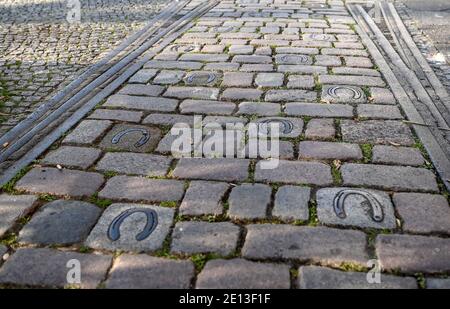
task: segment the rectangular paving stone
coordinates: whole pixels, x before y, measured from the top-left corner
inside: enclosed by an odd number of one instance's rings
[[[262,169],[261,162],[258,162],[256,166],[255,179],[257,181],[276,183],[303,184],[312,184],[322,186],[329,185],[333,183],[331,175],[331,168],[327,165],[322,163],[314,162],[286,161],[280,160],[278,167],[274,169]]]
[[[191,53],[187,53],[182,55],[179,59],[181,61],[191,61],[212,62],[224,62],[228,60],[229,59],[229,55],[225,54],[201,54]]]
[[[422,155],[419,149],[415,148],[405,147],[397,147],[391,146],[375,145],[372,150],[372,163],[387,164],[403,165],[412,166],[420,166],[424,164],[425,160]]]
[[[310,261],[314,263],[320,263],[337,266],[344,262],[362,265],[366,265],[368,258],[366,250],[366,236],[363,232],[351,230],[343,230],[324,227],[301,227],[289,225],[269,224],[247,225],[247,234],[242,252],[242,256],[246,258],[257,259],[275,259],[305,261]]]
[[[405,119],[397,106],[385,105],[366,104],[362,104],[357,106],[357,112],[358,116],[363,118],[382,119],[389,119],[393,120],[398,119]]]
[[[5,284],[25,285],[39,287],[57,287],[61,288],[69,285],[67,281],[68,268],[67,263],[71,260],[75,259],[79,261],[81,266],[81,288],[92,289],[96,288],[104,279],[112,262],[112,256],[108,255],[90,254],[81,254],[81,253],[42,248],[20,248],[10,257],[0,270],[0,283]]]
[[[440,195],[413,193],[395,193],[393,197],[393,201],[400,216],[403,221],[403,230],[407,232],[418,233],[441,233],[450,234],[450,208],[448,202],[444,196]]]
[[[250,45],[231,45],[229,48],[229,53],[231,54],[235,54],[246,55],[253,54],[254,50],[254,47]]]
[[[315,82],[313,76],[299,75],[289,75],[288,80],[287,87],[290,88],[294,88],[307,89],[311,90],[315,87]]]
[[[239,104],[239,109],[237,113],[237,114],[242,115],[248,115],[269,116],[275,116],[280,114],[281,112],[281,105],[277,103],[269,103],[249,102],[243,102]]]
[[[144,84],[149,82],[157,73],[157,70],[153,69],[141,69],[130,78],[129,81],[131,83],[140,83]]]
[[[91,248],[105,250],[116,251],[151,252],[160,249],[168,234],[173,221],[174,214],[174,210],[170,208],[151,205],[135,204],[112,204],[105,210],[97,223],[85,242],[85,245]],[[148,227],[147,228],[147,224],[152,224]]]
[[[169,85],[177,84],[178,83],[182,80],[185,75],[185,71],[173,70],[163,70],[154,78],[153,82],[154,84]]]
[[[429,170],[422,168],[405,167],[382,165],[358,164],[348,163],[341,166],[341,171],[344,185],[357,186],[363,186],[376,187],[390,190],[425,191],[437,192],[438,188],[435,175]]]
[[[123,87],[118,93],[119,94],[133,95],[140,96],[154,96],[152,97],[158,96],[164,91],[164,87],[155,85],[148,85],[132,84],[128,84]]]
[[[316,93],[312,91],[302,90],[270,90],[266,93],[265,98],[265,100],[270,102],[274,102],[305,101],[314,101],[318,98]]]
[[[281,73],[259,73],[256,78],[255,80],[255,84],[260,87],[279,87],[283,85],[284,79],[284,75]]]
[[[108,107],[134,109],[148,111],[171,112],[175,111],[178,105],[178,100],[158,97],[142,97],[123,95],[111,95],[103,106]]]
[[[99,161],[95,168],[96,170],[104,172],[110,171],[122,174],[135,175],[141,175],[151,177],[162,177],[166,175],[168,170],[169,170],[172,159],[168,157],[149,154],[129,153],[109,152]]]
[[[278,190],[275,196],[274,207],[272,211],[272,215],[288,221],[293,220],[298,220],[307,221],[309,218],[309,210],[308,205],[310,198],[311,193],[311,189],[307,187],[291,186],[281,186]]]
[[[20,218],[26,215],[32,208],[34,204],[37,200],[37,197],[33,195],[16,195],[0,194],[0,237],[2,237],[9,229],[13,227],[14,223]]]
[[[380,144],[410,146],[414,144],[414,139],[411,130],[407,125],[400,121],[393,121],[389,120],[385,121],[377,120],[360,121],[348,120],[344,120],[340,122],[343,141],[350,142]]]
[[[111,120],[115,120],[127,122],[131,122],[135,123],[140,122],[141,118],[142,118],[143,114],[142,112],[134,111],[115,110],[103,109],[97,109],[87,118],[92,119]]]
[[[107,120],[83,120],[65,139],[64,137],[63,143],[84,144],[89,145],[95,142],[113,123]]]
[[[360,148],[357,144],[343,143],[328,142],[314,141],[304,141],[299,143],[299,159],[307,159],[330,160],[359,160],[363,158],[362,152]]]
[[[180,105],[180,109],[181,113],[186,114],[201,114],[224,115],[230,115],[234,112],[236,108],[236,104],[229,102],[220,101],[202,100],[184,100]]]
[[[415,278],[411,277],[398,277],[390,275],[381,274],[381,279],[380,283],[369,283],[367,279],[367,273],[363,272],[347,272],[316,266],[303,266],[299,268],[298,283],[300,289],[417,289],[417,283]]]
[[[393,94],[389,89],[383,88],[371,87],[370,90],[372,99],[374,104],[392,104],[392,105],[396,104],[396,100]]]
[[[101,214],[101,209],[93,204],[79,201],[73,201],[57,200],[47,204],[40,208],[38,212],[34,214],[30,221],[20,230],[18,241],[21,243],[43,245],[66,245],[80,243],[85,239]]]
[[[383,270],[399,270],[403,272],[414,273],[418,272],[429,273],[448,272],[450,269],[450,239],[434,237],[406,235],[379,235],[376,240],[376,254]]]
[[[177,98],[182,99],[197,99],[214,100],[218,99],[219,89],[215,88],[205,87],[186,87],[170,86],[164,94],[164,96]]]
[[[431,278],[427,278],[426,281],[427,290],[428,289],[450,289],[450,279]]]
[[[233,188],[228,201],[229,203],[229,209],[228,213],[230,217],[238,219],[261,219],[267,217],[267,210],[270,203],[272,189],[269,186],[261,184],[243,184]]]
[[[219,71],[236,71],[239,69],[240,65],[241,64],[235,63],[230,63],[218,62],[216,63],[207,63],[204,68],[204,70]]]
[[[176,61],[168,61],[152,60],[150,61],[144,65],[144,68],[168,69],[192,70],[196,70],[200,69],[203,65],[202,63],[198,62]]]
[[[396,218],[394,212],[394,208],[388,194],[380,191],[353,188],[323,188],[316,192],[317,206],[317,215],[320,222],[327,224],[345,226],[353,226],[365,228],[390,229],[396,228]]]
[[[377,70],[362,68],[341,67],[336,67],[331,69],[334,74],[349,75],[353,75],[370,76],[377,77],[381,76],[380,72],[377,71]],[[382,88],[381,88],[379,89],[384,89]]]
[[[101,154],[101,150],[95,148],[79,147],[63,146],[51,152],[41,161],[45,164],[56,165],[60,165],[66,167],[71,167],[85,169],[89,167],[99,158]]]
[[[248,176],[248,169],[250,161],[245,159],[221,158],[210,159],[204,158],[181,158],[173,173],[173,176],[178,178],[185,179],[217,180],[220,181],[244,181]]]
[[[286,289],[290,288],[290,281],[289,266],[281,264],[262,263],[249,261],[242,259],[223,260],[219,259],[215,259],[207,262],[205,266],[198,276],[196,283],[196,288],[201,289]]]
[[[197,216],[204,215],[220,215],[223,211],[222,199],[230,186],[227,183],[202,181],[191,181],[182,202],[180,206],[180,214],[185,215]]]
[[[344,57],[344,59],[346,66],[351,67],[352,67],[373,68],[373,64],[370,58],[362,57]]]
[[[195,274],[194,266],[192,262],[187,260],[173,260],[145,255],[144,254],[138,255],[123,254],[116,259],[111,269],[110,274],[105,283],[106,289],[186,289],[190,288],[191,281]]]
[[[278,54],[300,54],[311,55],[315,55],[319,53],[319,50],[316,48],[295,47],[277,47],[275,51]]]
[[[308,123],[305,132],[305,136],[307,139],[322,140],[327,140],[335,138],[336,131],[333,119],[311,119]]]
[[[367,103],[367,98],[363,91],[360,87],[352,86],[328,85],[323,85],[322,89],[321,98],[321,102],[332,103],[345,103],[349,104],[354,103]]]
[[[252,86],[253,80],[253,75],[255,75],[251,73],[235,72],[226,72],[224,75],[223,80],[221,86],[224,87],[248,87]]]
[[[152,113],[145,118],[142,123],[145,124],[159,125],[172,126],[176,124],[180,124],[182,123],[191,126],[194,124],[194,117],[188,115],[170,114]]]
[[[60,170],[56,168],[47,168],[37,167],[34,168],[18,181],[15,188],[18,190],[33,193],[47,193],[62,196],[72,196],[77,197],[86,196],[90,196],[96,192],[100,188],[104,181],[104,176],[98,173],[87,172],[65,169]]]
[[[272,57],[268,56],[258,55],[237,55],[233,57],[232,62],[242,63],[253,64],[271,64],[272,62]]]
[[[319,82],[322,84],[331,84],[344,85],[367,86],[380,86],[382,87],[386,85],[383,80],[379,77],[365,76],[363,79],[359,76],[329,75],[319,75]]]
[[[214,253],[224,256],[234,253],[238,244],[240,232],[239,226],[229,222],[217,222],[213,223],[203,222],[180,222],[175,225],[172,237],[171,249],[171,253],[178,254]]]
[[[223,100],[258,100],[260,99],[262,94],[264,92],[258,89],[242,88],[228,88],[223,91],[221,98]]]
[[[180,201],[184,193],[184,186],[183,182],[175,180],[159,179],[150,179],[141,177],[115,176],[107,181],[106,186],[99,193],[100,198],[119,200],[140,201],[160,202],[167,201]]]
[[[346,56],[359,56],[366,57],[369,55],[368,54],[365,50],[349,49],[329,48],[325,48],[321,50],[321,52],[323,55],[327,55]]]
[[[99,147],[111,151],[123,151],[136,152],[140,153],[153,151],[161,138],[161,131],[159,128],[146,126],[123,124],[116,124],[105,136],[99,144]]]
[[[327,73],[327,67],[321,66],[300,65],[278,65],[277,70],[278,72],[289,73],[311,74],[323,74]]]
[[[254,39],[250,41],[250,44],[256,46],[289,46],[289,44],[290,42],[286,40],[277,40],[259,39]]]
[[[273,64],[242,64],[240,71],[247,72],[270,72],[274,71],[274,67]]]

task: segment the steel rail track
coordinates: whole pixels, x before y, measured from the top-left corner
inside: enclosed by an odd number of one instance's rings
[[[449,132],[446,118],[441,114],[436,105],[434,100],[430,96],[413,70],[406,66],[401,57],[361,5],[352,4],[348,4],[347,7],[357,23],[356,30],[391,88],[396,98],[403,110],[409,122],[420,140],[426,149],[437,171],[448,190],[450,190],[450,158],[448,149],[449,143],[445,137]],[[424,104],[430,111],[433,111],[432,116],[438,116],[430,120],[418,107]],[[390,22],[393,30],[396,26],[391,19]],[[409,56],[408,60],[412,62],[417,61]],[[421,71],[422,75],[430,72]],[[404,39],[397,37],[398,42]],[[405,57],[410,53],[406,52]]]

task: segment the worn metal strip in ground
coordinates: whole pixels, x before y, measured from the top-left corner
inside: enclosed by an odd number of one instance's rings
[[[159,52],[165,48],[181,34],[188,30],[192,26],[191,21],[205,13],[218,4],[219,0],[209,3],[205,1],[196,8],[165,30],[159,33],[157,37],[143,45],[130,55],[131,60],[128,62],[129,66],[120,71],[121,74],[79,109],[65,121],[48,135],[4,172],[0,179],[0,187],[9,181],[23,168],[29,164],[47,149],[59,138],[79,121],[99,103],[111,94],[136,72],[147,62]],[[132,60],[144,53],[146,54],[136,63],[132,63]],[[146,53],[144,52],[157,42],[155,48]],[[133,53],[138,53],[137,57],[131,57]],[[162,38],[167,35],[169,36],[161,41]]]
[[[380,50],[387,52],[386,48],[396,60],[395,63],[396,67],[403,64],[398,62],[399,56],[395,57],[395,52],[389,42],[384,38],[373,34],[377,39],[381,39],[381,42],[376,40],[371,39],[368,32],[376,26],[372,20],[372,24],[369,23],[371,19],[361,6],[353,5],[348,5],[347,7],[359,25],[356,29],[362,40],[366,46],[391,87],[395,96],[409,120],[411,121],[415,131],[421,141],[425,147],[444,183],[448,190],[450,187],[450,161],[446,153],[442,148],[442,146],[437,140],[430,127],[426,125],[421,125],[426,123],[403,87],[396,75],[388,64],[387,60],[382,54]],[[416,83],[416,87],[421,87],[420,82],[418,86]],[[395,73],[400,74],[399,69]]]

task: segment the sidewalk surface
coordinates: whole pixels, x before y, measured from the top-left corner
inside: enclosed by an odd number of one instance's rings
[[[414,135],[387,84],[354,30],[354,21],[341,1],[226,0],[196,20],[194,26],[149,62],[120,89],[54,146],[0,195],[0,256],[5,252],[7,259],[0,267],[0,283],[6,286],[67,286],[68,260],[77,259],[81,266],[81,287],[200,288],[312,288],[343,287],[392,288],[449,287],[450,257],[450,210],[445,191],[420,143]],[[172,158],[170,128],[176,123],[193,124],[193,115],[203,115],[203,123],[276,122],[282,124],[281,161],[275,170],[262,169],[262,160],[250,159]],[[366,274],[375,264],[382,268],[381,284],[370,284]]]

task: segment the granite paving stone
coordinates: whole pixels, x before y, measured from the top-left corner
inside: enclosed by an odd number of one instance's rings
[[[53,151],[46,155],[42,162],[45,164],[58,165],[65,167],[72,167],[76,168],[85,169],[89,167],[99,158],[101,154],[101,150],[95,148],[79,147],[63,146]]]
[[[237,225],[227,222],[218,222],[214,223],[202,222],[180,222],[175,225],[174,230],[172,235],[171,252],[177,254],[215,253],[224,256],[234,253],[238,244],[240,229]]]
[[[102,174],[96,173],[64,169],[35,167],[21,179],[17,183],[15,187],[18,190],[33,193],[47,193],[62,196],[73,196],[75,197],[90,196],[98,190],[104,182],[104,178]]]
[[[429,278],[428,278],[427,277],[426,282],[427,289],[450,289],[450,279]]]
[[[328,142],[316,141],[304,141],[299,143],[299,158],[302,159],[334,160],[361,160],[363,157],[362,152],[360,148],[357,144],[343,143]]]
[[[257,259],[278,259],[287,260],[308,261],[326,264],[332,266],[337,266],[344,262],[365,265],[369,259],[366,250],[366,235],[362,232],[351,230],[343,230],[324,227],[302,227],[289,225],[257,224],[257,225],[247,225],[247,234],[242,252],[242,256],[246,258]]]
[[[43,248],[20,248],[10,257],[0,270],[0,283],[5,284],[10,284],[43,287],[57,287],[61,288],[69,285],[67,281],[68,268],[67,263],[72,260],[76,259],[80,262],[81,270],[81,288],[92,289],[96,288],[105,278],[112,261],[112,256],[108,255],[90,254],[83,254],[75,252],[65,251]]]
[[[101,213],[101,209],[94,205],[89,203],[78,201],[70,201],[58,200],[49,203],[42,207],[23,228],[19,234],[18,241],[22,243],[44,245],[66,245],[83,242],[96,222]]]
[[[104,157],[98,162],[95,168],[96,170],[104,172],[110,171],[122,174],[136,175],[140,175],[152,177],[161,177],[166,175],[171,163],[172,159],[168,157],[150,154],[126,153],[113,152],[111,153],[106,153]]]
[[[143,254],[137,255],[125,254],[120,256],[115,260],[110,272],[109,276],[105,283],[106,289],[188,289],[194,276],[194,266],[192,262],[187,260],[173,260],[145,255]]]
[[[150,252],[155,251],[161,248],[172,224],[174,214],[174,210],[170,208],[151,205],[137,204],[111,204],[103,213],[98,222],[87,238],[85,245],[91,248],[108,250],[113,251],[120,250],[138,252]],[[147,224],[151,224],[149,232],[147,230]],[[152,213],[153,217],[149,217]]]
[[[336,133],[336,130],[333,119],[311,119],[308,123],[306,127],[305,134],[306,139],[322,140],[326,140],[333,139]]]
[[[37,200],[37,197],[33,195],[16,195],[0,194],[0,237],[2,237],[15,223],[18,219],[27,215],[31,210],[34,204]]]
[[[115,176],[107,181],[106,185],[99,193],[99,197],[101,198],[117,200],[142,201],[158,202],[171,201],[180,201],[184,193],[184,185],[182,181],[163,179],[152,179],[141,177]]]
[[[147,111],[166,112],[171,112],[175,111],[178,105],[178,100],[166,98],[157,97],[142,97],[125,95],[121,95],[117,94],[109,97],[103,107],[122,108]]]
[[[173,172],[173,176],[182,179],[216,180],[219,181],[227,181],[231,182],[236,181],[244,181],[248,176],[248,168],[251,161],[244,159],[218,158],[214,159],[192,158],[181,158]]]
[[[450,208],[448,203],[444,196],[438,195],[415,193],[395,193],[393,199],[396,209],[403,222],[403,230],[408,232],[417,233],[441,233],[450,234]]]
[[[112,122],[107,120],[83,120],[65,139],[64,137],[63,143],[69,143],[78,144],[91,145],[96,140],[103,135],[108,128],[112,125]]]
[[[124,124],[119,124],[114,126],[102,140],[99,145],[103,149],[116,151],[120,150],[124,151],[141,152],[149,152],[153,150],[161,139],[161,131],[159,128],[147,126]]]
[[[303,266],[299,268],[298,284],[301,289],[418,289],[416,279],[412,277],[398,277],[390,275],[381,274],[381,279],[380,283],[369,283],[367,279],[367,273],[363,272],[345,272],[328,268],[315,266]]]
[[[144,113],[137,111],[114,110],[104,109],[97,109],[87,118],[92,119],[113,120],[136,123],[140,121]]]
[[[290,116],[300,116],[321,117],[332,118],[336,117],[343,118],[350,118],[354,115],[353,111],[353,107],[349,105],[339,104],[331,104],[309,103],[287,103],[285,109],[285,113]]]
[[[278,190],[275,196],[274,207],[272,211],[272,215],[280,218],[284,220],[298,220],[307,221],[309,218],[309,211],[308,204],[310,200],[311,189],[307,187],[291,186],[281,186]]]
[[[281,264],[263,263],[249,261],[242,259],[223,260],[219,259],[215,259],[207,262],[205,266],[198,276],[196,284],[196,288],[201,289],[286,289],[290,288],[290,283],[289,266]]]
[[[124,87],[117,93],[122,94],[128,95],[145,96],[149,96],[153,97],[158,96],[164,91],[164,87],[155,85],[147,85],[133,84],[129,84]]]
[[[424,164],[425,160],[419,149],[406,147],[397,147],[391,146],[375,145],[372,150],[372,163],[387,164],[403,165],[414,166],[420,166]]]
[[[185,215],[197,216],[204,215],[220,215],[223,211],[223,207],[222,200],[228,190],[229,186],[227,183],[202,181],[191,181],[182,202],[180,206],[180,214]]]
[[[261,219],[267,217],[267,210],[270,203],[271,195],[272,190],[270,186],[259,184],[243,184],[233,188],[230,194],[228,202],[229,204],[229,209],[228,213],[230,217],[238,219]]]

